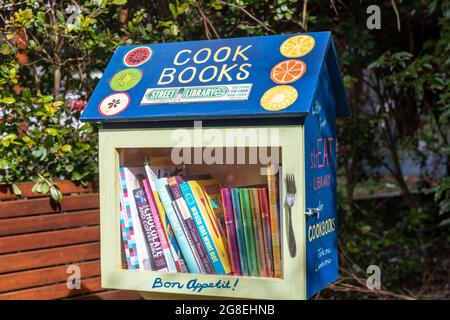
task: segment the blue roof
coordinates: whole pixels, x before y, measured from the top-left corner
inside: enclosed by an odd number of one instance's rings
[[[248,118],[264,117],[268,118],[304,116],[310,113],[322,69],[329,71],[337,106],[337,117],[351,116],[335,50],[330,32],[311,33],[196,41],[172,43],[150,44],[118,47],[112,57],[88,104],[81,117],[82,121],[103,122],[205,119]],[[322,68],[323,63],[327,63],[327,68]]]

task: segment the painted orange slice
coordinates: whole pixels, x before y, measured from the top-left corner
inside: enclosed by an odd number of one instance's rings
[[[298,96],[298,92],[294,87],[287,85],[280,85],[271,88],[264,93],[260,101],[261,106],[266,110],[271,111],[277,111],[282,110],[288,107],[293,104],[296,100]]]
[[[270,76],[271,80],[278,84],[288,84],[294,82],[298,80],[305,74],[306,70],[306,65],[303,61],[294,59],[291,59],[280,62],[272,68]]]
[[[289,38],[284,41],[280,47],[280,53],[284,56],[290,58],[296,58],[301,57],[309,53],[315,46],[315,42],[314,38],[308,35],[298,35]]]

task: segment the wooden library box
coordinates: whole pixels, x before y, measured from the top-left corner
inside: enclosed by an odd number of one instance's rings
[[[82,121],[100,123],[99,143],[102,285],[106,288],[136,290],[149,299],[190,298],[307,299],[338,278],[338,246],[336,178],[336,118],[351,116],[332,38],[330,31],[311,33],[127,46],[117,47],[82,116]]]

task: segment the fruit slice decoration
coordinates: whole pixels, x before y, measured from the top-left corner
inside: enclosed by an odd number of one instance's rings
[[[130,102],[130,96],[126,93],[121,92],[119,93],[115,93],[108,96],[103,99],[100,103],[98,107],[99,113],[104,116],[113,116],[118,114],[125,110],[128,106]]]
[[[142,73],[139,69],[133,68],[129,68],[131,69],[125,69],[120,71],[114,75],[110,82],[111,89],[115,91],[125,91],[130,89],[136,85],[137,84],[138,84],[142,77]]]
[[[274,66],[271,71],[270,76],[271,80],[278,84],[288,84],[294,82],[298,80],[305,74],[306,70],[306,65],[303,61],[294,59],[290,59],[281,62]]]
[[[284,41],[280,47],[280,53],[284,56],[290,58],[296,58],[301,57],[309,53],[315,46],[315,42],[314,38],[308,35],[298,35],[289,38]]]
[[[291,105],[297,100],[298,94],[297,90],[293,87],[288,85],[280,85],[271,88],[264,93],[260,101],[261,106],[266,110],[271,111],[277,111],[285,109]]]
[[[124,64],[129,67],[135,67],[140,65],[146,62],[151,58],[152,52],[150,48],[143,46],[142,47],[138,47],[133,49],[126,53],[123,60]]]

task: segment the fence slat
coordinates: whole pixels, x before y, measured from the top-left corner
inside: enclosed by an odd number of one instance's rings
[[[100,234],[100,230],[99,226],[93,226],[91,227],[85,227],[73,229],[45,232],[34,233],[21,235],[4,237],[0,238],[0,253],[8,253],[22,251],[56,247],[66,245],[83,243],[95,241],[98,241]]]
[[[18,186],[22,192],[21,196],[16,196],[12,191],[12,187],[5,185],[0,185],[0,200],[10,200],[24,198],[31,198],[48,197],[49,194],[34,193],[31,191],[34,185],[34,182],[26,182],[24,183],[19,183]],[[55,182],[63,194],[78,193],[89,193],[93,191],[92,183],[85,187],[76,184],[70,181],[63,180],[61,181],[57,181]]]
[[[0,274],[10,272],[25,270],[42,267],[53,266],[61,264],[65,264],[69,262],[73,263],[78,261],[82,261],[98,259],[100,254],[100,246],[98,242],[92,243],[56,248],[38,250],[30,252],[9,254],[0,255]]]
[[[99,210],[89,210],[87,211],[66,212],[59,214],[40,215],[29,217],[23,217],[8,219],[3,219],[0,224],[0,236],[14,235],[33,232],[53,230],[77,227],[92,225],[99,225]]]
[[[0,275],[0,292],[10,291],[29,288],[66,281],[70,274],[67,273],[68,264],[63,266],[53,267],[39,269],[20,272]],[[94,260],[96,261],[85,262],[77,264],[80,269],[80,273],[83,278],[87,277],[100,276],[100,267],[99,260]]]
[[[92,292],[96,292],[104,290],[101,286],[101,282],[100,277],[95,277],[97,278],[83,279],[81,282],[81,289],[69,289],[66,283],[61,284],[57,284],[29,289],[0,294],[0,300],[37,300],[60,299],[75,296]]]
[[[8,218],[26,216],[59,212],[80,210],[89,209],[95,209],[99,208],[99,196],[97,192],[92,194],[80,195],[64,196],[60,205],[59,205],[47,198],[42,198],[30,200],[4,201],[0,202],[0,219],[4,218]]]

